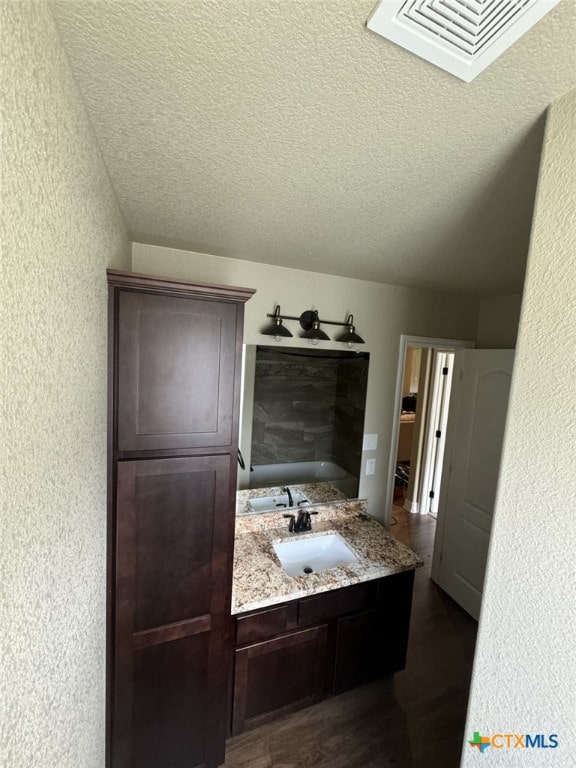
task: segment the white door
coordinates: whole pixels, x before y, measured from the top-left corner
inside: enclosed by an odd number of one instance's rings
[[[514,354],[514,350],[467,350],[456,353],[453,384],[447,433],[447,448],[432,568],[432,579],[477,620],[479,615],[500,463]]]

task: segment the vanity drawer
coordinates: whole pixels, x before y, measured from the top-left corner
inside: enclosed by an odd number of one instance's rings
[[[283,633],[295,626],[295,603],[275,606],[242,616],[237,617],[236,644],[240,645],[257,641]]]
[[[347,587],[302,599],[298,601],[298,626],[307,626],[325,621],[351,613],[365,610],[374,606],[377,598],[377,586],[375,582],[369,582]]]

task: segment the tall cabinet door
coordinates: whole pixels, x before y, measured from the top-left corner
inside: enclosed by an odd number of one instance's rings
[[[117,449],[121,452],[230,446],[235,439],[233,413],[234,397],[238,304],[120,290],[118,298],[118,420]]]
[[[227,669],[224,661],[228,637],[227,603],[230,591],[228,561],[230,546],[230,459],[229,455],[119,461],[117,474],[115,599],[113,733],[112,768],[191,768],[223,762],[223,755]]]

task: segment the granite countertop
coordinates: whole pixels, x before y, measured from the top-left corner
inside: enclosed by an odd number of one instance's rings
[[[313,504],[322,503],[327,503],[346,499],[346,496],[337,488],[329,482],[320,482],[316,483],[295,484],[289,483],[290,491],[298,491],[305,495]],[[253,510],[249,507],[248,502],[250,498],[261,498],[271,496],[278,496],[283,494],[283,490],[282,486],[276,486],[272,487],[258,488],[238,491],[236,497],[236,515],[253,514]]]
[[[313,530],[307,533],[289,534],[287,522],[278,511],[239,516],[236,520],[236,527],[232,605],[232,614],[237,614],[374,579],[413,569],[423,564],[418,555],[392,536],[375,520],[366,515],[367,502],[363,500],[351,500],[313,506],[318,515],[313,517]],[[339,533],[358,557],[358,563],[301,576],[291,577],[285,573],[273,549],[273,543],[316,535],[330,531]]]

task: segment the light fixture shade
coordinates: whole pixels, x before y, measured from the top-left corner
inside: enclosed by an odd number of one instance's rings
[[[277,324],[274,322],[260,332],[264,335],[277,336],[288,337],[293,337],[293,335],[287,328],[282,325],[282,320]]]
[[[318,317],[318,312],[314,310],[314,314],[312,322],[312,327],[305,331],[301,334],[301,338],[309,339],[313,341],[326,340],[330,340],[328,335],[320,329],[320,323]]]
[[[309,339],[324,340],[330,340],[330,337],[323,331],[319,328],[306,331],[301,334],[301,338]]]
[[[270,324],[260,332],[264,335],[268,335],[276,337],[293,337],[293,335],[282,323],[282,317],[280,313],[280,305],[277,304]]]
[[[342,343],[351,344],[356,344],[365,343],[363,339],[355,332],[355,328],[353,324],[353,315],[349,315],[346,321],[346,330],[341,334],[335,338],[335,340]]]

